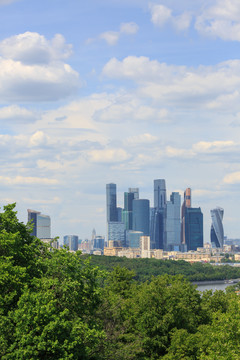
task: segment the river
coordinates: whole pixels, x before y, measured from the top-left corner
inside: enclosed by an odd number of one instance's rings
[[[217,290],[221,290],[225,291],[226,287],[236,284],[238,281],[239,283],[239,279],[235,279],[237,280],[234,280],[227,282],[221,280],[217,281],[209,281],[197,282],[193,282],[194,285],[197,285],[197,290],[201,291],[202,292],[206,290],[211,290],[215,291]]]

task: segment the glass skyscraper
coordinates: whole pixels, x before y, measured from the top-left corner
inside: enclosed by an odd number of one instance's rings
[[[178,251],[180,250],[181,240],[181,228],[180,215],[181,197],[179,193],[177,192],[173,192],[170,197],[170,201],[167,201],[166,206],[166,245],[165,247],[167,251]]]
[[[116,184],[111,183],[106,185],[106,195],[107,213],[107,222],[114,221],[118,221],[117,201],[116,188]]]
[[[151,230],[151,239],[152,247],[155,247],[157,249],[165,249],[166,247],[166,183],[164,179],[157,179],[155,180],[154,181],[154,210],[152,223]]]
[[[185,211],[185,238],[187,249],[187,251],[192,250],[197,250],[198,247],[203,247],[203,215],[201,211],[201,210],[200,206],[199,208],[186,208]]]
[[[63,244],[69,247],[69,250],[73,251],[77,251],[78,249],[78,236],[76,235],[67,235],[63,237]]]
[[[224,211],[222,208],[218,207],[217,208],[210,211],[212,220],[211,230],[210,234],[211,238],[211,242],[214,246],[219,248],[223,248],[224,240],[224,231],[222,222],[223,218]]]
[[[40,239],[50,239],[51,237],[51,221],[50,216],[41,214],[41,212],[33,210],[28,209],[28,222],[30,222],[33,226],[32,235],[37,237]]]
[[[132,203],[133,209],[133,220],[132,229],[136,231],[142,231],[144,235],[148,236],[149,234],[149,200],[145,199],[134,199]]]

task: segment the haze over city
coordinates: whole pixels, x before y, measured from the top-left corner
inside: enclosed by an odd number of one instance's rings
[[[130,187],[139,187],[140,197],[149,199],[153,205],[153,179],[166,178],[167,198],[173,190],[182,193],[189,186],[192,190],[192,206],[201,207],[204,218],[204,242],[209,241],[211,221],[210,210],[218,206],[224,209],[224,232],[230,238],[239,238],[240,166],[239,161],[240,91],[240,67],[239,52],[240,30],[240,2],[236,0],[156,1],[134,0],[91,0],[84,2],[75,0],[61,1],[0,0],[0,20],[1,26],[0,49],[0,123],[1,174],[0,205],[16,202],[20,221],[27,222],[27,208],[35,209],[52,217],[52,236],[62,236],[69,233],[78,235],[83,238],[90,237],[94,227],[99,235],[106,235],[106,200],[105,187],[107,183],[118,183],[118,205],[123,206],[123,193]]]

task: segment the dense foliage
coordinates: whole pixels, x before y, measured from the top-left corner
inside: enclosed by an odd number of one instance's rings
[[[205,281],[233,279],[240,278],[240,267],[235,267],[228,265],[215,266],[211,264],[197,262],[192,264],[183,260],[173,261],[175,260],[162,260],[143,258],[145,259],[140,258],[130,259],[123,257],[91,255],[91,262],[94,266],[98,266],[99,268],[107,271],[111,271],[117,266],[124,267],[135,272],[135,280],[143,282],[141,281],[151,280],[152,276],[157,276],[166,274],[171,275],[183,275],[191,281]],[[83,255],[86,260],[90,255]]]
[[[39,240],[31,236],[29,227],[18,221],[14,209],[14,205],[8,205],[0,215],[0,358],[4,360],[9,359],[54,359],[119,360],[168,360],[239,359],[240,347],[240,306],[239,297],[233,292],[225,293],[221,291],[213,293],[209,291],[201,295],[189,281],[181,275],[165,275],[153,277],[151,281],[137,282],[133,271],[117,266],[109,274],[90,264],[89,259],[83,259],[80,253],[71,253],[64,250],[50,250]]]

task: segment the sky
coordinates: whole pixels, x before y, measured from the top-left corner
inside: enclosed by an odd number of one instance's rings
[[[148,198],[153,207],[153,179],[166,179],[168,199],[172,191],[182,192],[189,186],[192,190],[192,207],[201,207],[204,217],[204,241],[208,243],[211,223],[210,209],[220,206],[224,209],[223,221],[225,233],[229,238],[240,238],[240,158],[240,0],[165,0],[160,1],[134,0],[40,0],[0,0],[0,152],[1,156],[0,187],[0,206],[15,202],[20,221],[27,222],[27,209],[34,209],[51,216],[52,236],[77,235],[82,239],[91,238],[92,228],[96,229],[97,235],[106,235],[106,183],[117,183],[118,205],[123,207],[123,193],[130,187],[140,187],[140,198]]]

